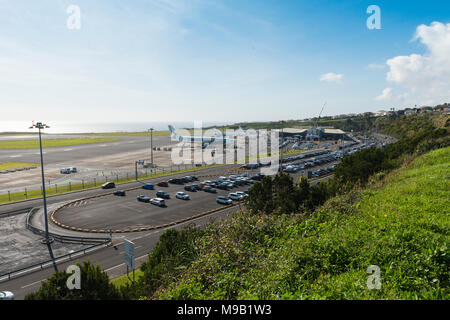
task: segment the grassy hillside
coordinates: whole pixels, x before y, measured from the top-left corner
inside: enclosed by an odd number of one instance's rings
[[[449,299],[449,245],[450,216],[448,201],[450,194],[449,179],[450,147],[422,155],[384,177],[382,173],[374,176],[365,190],[355,190],[343,196],[332,198],[311,216],[298,215],[267,215],[261,216],[237,213],[230,219],[210,225],[189,245],[196,249],[193,256],[188,249],[183,259],[184,264],[158,281],[162,286],[157,290],[146,293],[149,298],[164,299]],[[367,285],[367,268],[372,265],[379,266],[381,273],[381,290],[368,290]]]

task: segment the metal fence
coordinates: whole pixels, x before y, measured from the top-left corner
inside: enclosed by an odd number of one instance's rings
[[[74,174],[67,174],[67,180],[56,182],[46,181],[46,195],[49,196],[68,192],[84,190],[101,186],[103,183],[112,181],[117,183],[131,181],[141,179],[150,178],[155,175],[176,172],[182,170],[194,170],[203,167],[207,164],[198,165],[192,164],[183,164],[181,165],[175,165],[167,167],[144,168],[142,167],[138,168],[137,165],[133,168],[110,170],[97,171],[95,174],[91,174],[87,171]],[[0,191],[0,203],[4,203],[24,200],[41,197],[43,193],[42,186],[36,189],[32,189],[28,187],[5,191]],[[88,177],[84,177],[87,173]]]

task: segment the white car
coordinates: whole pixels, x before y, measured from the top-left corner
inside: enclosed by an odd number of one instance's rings
[[[236,194],[242,197],[243,198],[249,197],[247,196],[249,195],[241,191],[237,191]]]
[[[6,291],[0,291],[0,300],[14,300],[14,294],[12,292]]]
[[[216,198],[217,203],[222,204],[228,205],[232,204],[232,200],[225,196],[220,196]]]
[[[176,198],[184,200],[188,200],[190,199],[189,195],[183,192],[177,192],[176,194]]]
[[[243,197],[236,193],[229,193],[228,197],[234,201],[234,200],[239,201],[243,199]]]
[[[150,203],[158,206],[163,207],[165,206],[165,200],[161,198],[152,198],[151,200],[150,198]]]

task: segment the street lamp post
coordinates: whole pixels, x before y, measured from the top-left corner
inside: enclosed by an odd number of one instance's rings
[[[151,154],[151,166],[153,169],[154,164],[153,166],[153,150],[152,137],[152,133],[154,129],[152,128],[148,129],[150,132],[150,138]]]
[[[282,145],[284,142],[284,121],[281,121],[282,125],[281,132],[281,141],[282,143],[279,148],[279,170],[280,172],[282,171],[282,167],[283,149]]]
[[[47,203],[46,202],[46,191],[45,186],[44,169],[43,156],[42,147],[41,130],[45,128],[51,128],[45,124],[38,122],[35,125],[34,121],[32,125],[30,128],[31,129],[37,128],[39,132],[40,154],[41,167],[42,181],[42,189],[44,209],[45,231],[45,242],[48,248],[51,259],[53,263],[54,268],[56,272],[58,271],[54,258],[51,246],[51,242],[49,238],[48,225]]]

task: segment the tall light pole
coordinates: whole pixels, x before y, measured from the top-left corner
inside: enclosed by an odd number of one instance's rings
[[[151,166],[153,169],[154,164],[153,166],[153,152],[152,137],[152,133],[154,129],[152,128],[148,129],[149,132],[150,130],[150,138],[151,154]]]
[[[281,134],[282,138],[281,140],[282,144],[280,145],[279,154],[279,160],[280,166],[279,164],[279,169],[280,173],[282,171],[282,167],[283,151],[283,147],[280,146],[284,143],[284,125],[285,121],[281,121],[282,125],[281,130]]]
[[[54,268],[56,272],[58,271],[54,258],[53,253],[51,247],[51,242],[49,237],[48,226],[47,204],[46,201],[46,191],[45,187],[44,168],[43,157],[42,146],[41,131],[45,128],[51,128],[45,124],[38,122],[36,124],[33,122],[31,127],[29,128],[32,129],[37,128],[39,132],[40,154],[41,167],[42,181],[42,187],[43,199],[44,209],[45,231],[45,242],[48,248],[51,259],[53,263]]]

